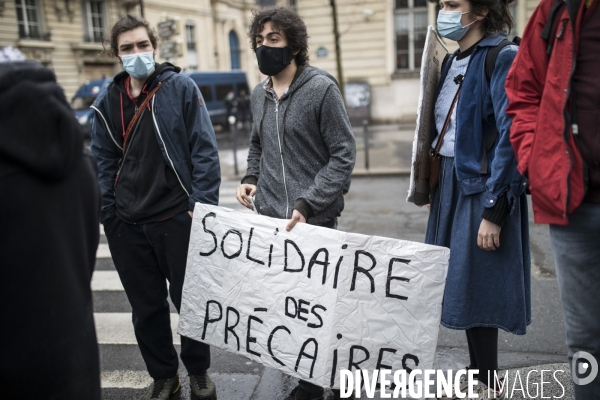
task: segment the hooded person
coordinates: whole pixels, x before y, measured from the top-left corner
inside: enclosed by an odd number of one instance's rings
[[[0,51],[0,194],[0,249],[3,278],[0,282],[0,377],[2,397],[13,399],[100,399],[99,357],[93,317],[92,296],[90,285],[99,238],[100,198],[94,162],[89,152],[84,151],[82,132],[53,72],[34,61],[26,61],[16,49],[6,48]]]
[[[220,170],[215,135],[198,86],[188,77],[179,73],[181,69],[169,63],[156,64],[157,39],[148,22],[133,15],[126,15],[114,25],[111,32],[110,49],[122,64],[124,71],[116,75],[112,83],[92,106],[96,113],[91,133],[91,148],[98,161],[99,181],[102,194],[102,220],[112,258],[132,308],[134,329],[140,350],[150,376],[155,379],[141,399],[170,399],[180,395],[180,381],[178,375],[178,359],[171,332],[168,295],[179,312],[180,308],[194,205],[198,202],[217,205],[220,182]],[[216,400],[216,388],[206,372],[210,366],[210,350],[208,345],[182,336],[181,358],[188,372],[193,400]]]

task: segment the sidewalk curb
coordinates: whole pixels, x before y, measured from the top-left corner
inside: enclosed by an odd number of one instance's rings
[[[411,172],[411,168],[379,168],[373,169],[355,168],[350,176],[354,177],[389,177],[396,176],[401,177],[406,176],[410,176]]]
[[[354,170],[351,175],[352,178],[362,178],[366,177],[370,178],[379,177],[401,177],[410,176],[411,172],[410,168],[383,168],[371,169],[367,170],[363,168],[359,168]],[[222,175],[222,180],[231,181],[241,181],[244,175],[228,175]]]

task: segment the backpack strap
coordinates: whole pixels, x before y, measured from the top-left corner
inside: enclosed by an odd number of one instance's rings
[[[490,151],[494,144],[498,135],[498,130],[496,127],[492,133],[491,133],[486,142],[485,149],[482,160],[480,168],[480,174],[485,175],[487,174],[489,169],[488,164],[488,152]]]
[[[138,108],[131,120],[124,135],[123,148],[123,152],[125,155],[126,147],[127,143],[130,136],[139,119],[145,110],[146,107],[156,93],[160,88],[170,77],[170,76],[163,81],[159,82],[157,86],[149,93]]]
[[[444,58],[442,62],[441,69],[442,71],[444,67],[450,57],[450,53],[447,53]]]
[[[496,46],[489,49],[486,55],[485,64],[486,77],[489,85],[491,77],[495,68],[495,64],[499,53],[505,47],[512,44],[519,45],[520,43],[520,37],[515,37],[512,42],[505,38]],[[486,175],[489,169],[488,162],[488,152],[490,151],[494,144],[498,135],[498,131],[496,127],[487,139],[479,173]]]
[[[485,66],[486,76],[489,84],[492,75],[495,68],[495,64],[499,53],[505,47],[512,44],[518,44],[515,42],[507,40],[509,39],[504,39],[496,46],[489,49],[486,55]],[[518,39],[520,43],[520,38],[518,38]]]
[[[547,21],[541,34],[540,37],[548,42],[546,51],[549,56],[552,53],[554,38],[558,29],[558,23],[557,16],[559,16],[566,5],[565,0],[556,0],[553,4],[550,11]]]

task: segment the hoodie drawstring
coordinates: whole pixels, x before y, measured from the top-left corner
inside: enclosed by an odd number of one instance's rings
[[[124,118],[123,99],[122,92],[120,92],[120,107],[122,123],[122,134],[124,138],[126,133],[125,127]]]

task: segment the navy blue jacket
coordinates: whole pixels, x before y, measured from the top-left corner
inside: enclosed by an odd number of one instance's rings
[[[166,71],[158,76],[156,83],[168,79],[150,101],[155,135],[166,163],[173,168],[181,185],[189,197],[189,209],[193,210],[195,202],[217,205],[219,196],[220,176],[220,167],[214,131],[200,91],[194,82],[188,77],[172,71]],[[123,136],[113,125],[110,113],[109,94],[112,85],[98,97],[92,106],[97,115],[93,122],[91,136],[91,149],[97,160],[100,190],[102,194],[102,222],[114,214],[115,204],[114,184],[116,175],[123,152]]]
[[[499,196],[506,192],[511,211],[515,200],[525,191],[525,179],[518,171],[514,152],[510,142],[510,133],[511,119],[505,112],[508,102],[505,89],[506,76],[517,53],[517,46],[505,46],[498,55],[494,71],[488,84],[485,69],[485,61],[488,49],[497,46],[507,36],[503,31],[489,35],[478,43],[471,55],[457,104],[455,147],[455,168],[461,191],[466,195],[487,191],[484,201],[484,207],[488,208],[495,205]],[[480,169],[488,137],[492,134],[496,127],[498,131],[498,135],[494,144],[488,153],[489,173],[482,176]],[[436,95],[436,100],[441,89],[457,51],[451,55],[443,67]],[[433,138],[437,134],[433,123]]]

